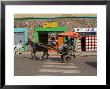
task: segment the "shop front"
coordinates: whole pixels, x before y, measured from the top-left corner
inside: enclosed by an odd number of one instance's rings
[[[59,47],[62,43],[63,45],[64,38],[62,37],[58,37],[57,34],[64,32],[68,31],[67,30],[67,28],[65,27],[44,27],[46,28],[42,27],[36,27],[35,29],[34,38],[34,42],[39,43],[49,44],[49,42],[53,41],[53,42],[56,46],[58,44]]]
[[[97,51],[97,35],[96,28],[74,28],[74,31],[79,33],[82,37],[81,39],[78,39],[77,46],[77,51]]]

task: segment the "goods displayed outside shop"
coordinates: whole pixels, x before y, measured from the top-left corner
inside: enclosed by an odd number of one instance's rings
[[[78,47],[78,51],[97,51],[97,34],[96,33],[97,29],[95,28],[74,28],[75,32],[79,32],[77,33],[81,34],[82,38],[81,41],[79,38],[78,43],[78,45],[77,43]]]

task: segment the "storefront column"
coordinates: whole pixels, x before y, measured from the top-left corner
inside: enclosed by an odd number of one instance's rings
[[[78,39],[75,39],[75,49],[77,52],[78,46]]]
[[[39,42],[39,38],[37,30],[34,34],[34,42],[37,43]]]
[[[24,34],[24,51],[27,51],[27,46],[25,45],[27,40],[27,31],[25,31]]]
[[[62,42],[66,42],[66,37],[63,37],[63,39],[64,41]],[[65,29],[64,33],[67,32]]]

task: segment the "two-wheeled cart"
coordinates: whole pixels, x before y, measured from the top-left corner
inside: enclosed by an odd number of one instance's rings
[[[74,49],[75,51],[75,47],[70,45],[67,45],[67,48],[66,46],[62,48],[62,50],[57,47],[58,48],[54,50],[57,50],[57,53],[61,55],[61,59],[65,62],[72,62],[75,58],[76,57],[74,51],[75,53]],[[72,37],[77,39],[82,37],[77,33],[75,32],[64,32],[66,33],[62,33],[58,34],[58,36],[63,37]],[[67,42],[66,44],[68,44]]]

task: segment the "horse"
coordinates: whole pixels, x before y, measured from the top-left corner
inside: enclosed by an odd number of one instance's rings
[[[16,53],[20,54],[20,48],[22,48],[22,42],[21,39],[17,45],[14,45],[14,52],[16,55]]]
[[[29,39],[28,38],[26,45],[25,43],[26,47],[28,45],[30,45],[32,49],[31,55],[33,60],[34,56],[36,59],[43,59],[46,54],[47,56],[45,59],[46,61],[49,55],[48,52],[48,47],[44,45],[39,43],[35,43]],[[36,52],[43,52],[43,56],[40,58],[36,57],[35,53],[36,55]]]

